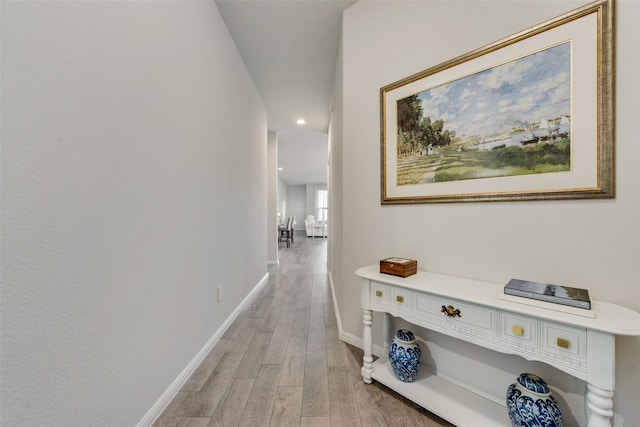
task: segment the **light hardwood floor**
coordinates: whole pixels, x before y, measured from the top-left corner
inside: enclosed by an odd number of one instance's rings
[[[326,266],[327,239],[320,238],[312,239],[298,232],[290,248],[281,242],[279,251],[280,265],[269,267],[269,280],[249,307],[240,314],[156,422],[153,427],[274,426],[447,426],[451,425],[379,384],[365,385],[360,375],[362,351],[339,340],[338,332]]]

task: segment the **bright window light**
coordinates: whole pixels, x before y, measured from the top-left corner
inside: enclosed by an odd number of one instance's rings
[[[316,194],[317,194],[317,202],[316,207],[317,205],[316,216],[318,221],[322,221],[326,222],[328,218],[328,190],[318,190]]]

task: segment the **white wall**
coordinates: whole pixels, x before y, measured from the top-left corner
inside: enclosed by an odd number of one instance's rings
[[[617,54],[617,194],[616,200],[603,200],[386,206],[380,206],[379,91],[383,86],[551,18],[586,3],[582,1],[544,2],[535,1],[359,2],[345,12],[343,24],[343,53],[342,88],[343,135],[331,138],[332,166],[342,170],[331,174],[332,203],[340,202],[341,210],[332,214],[332,222],[341,226],[342,241],[330,236],[331,261],[343,252],[342,267],[336,260],[332,273],[344,334],[361,337],[360,287],[353,272],[360,266],[374,264],[388,255],[418,259],[419,268],[441,273],[503,283],[512,277],[524,277],[539,281],[571,284],[589,289],[595,299],[607,300],[640,311],[638,280],[640,276],[640,228],[635,225],[640,214],[637,160],[640,156],[636,118],[640,105],[637,77],[640,73],[640,59],[637,55],[637,42],[640,38],[640,2],[618,1]],[[489,391],[498,397],[526,364],[520,358],[494,354],[470,345],[462,345],[434,334],[429,336],[439,368],[453,375],[464,375],[492,364],[503,368],[488,372],[494,383]],[[637,397],[640,393],[640,339],[620,337],[617,341],[617,391],[615,401],[615,425],[635,425],[640,419]],[[573,422],[579,424],[584,419],[581,395],[585,388],[556,370],[542,372],[552,384],[560,385]],[[333,190],[342,187],[342,195]],[[471,361],[480,358],[479,365]]]
[[[343,259],[344,242],[342,233],[344,217],[346,213],[343,208],[344,204],[342,187],[343,183],[343,64],[343,38],[341,35],[334,80],[332,106],[330,110],[330,115],[328,135],[328,194],[329,200],[328,213],[330,224],[328,228],[327,260],[330,280],[335,302],[338,306],[336,312],[338,327],[342,330],[340,315],[344,313],[343,306],[348,305],[350,310],[355,310],[354,305],[344,300]]]
[[[287,185],[287,216],[293,216],[296,220],[295,230],[305,230],[304,218],[306,217],[306,185]]]
[[[2,424],[9,426],[133,426],[142,418],[266,272],[266,111],[213,2],[2,2]],[[223,304],[215,304],[216,285],[225,285]]]
[[[278,233],[277,229],[278,223],[278,219],[277,215],[278,211],[278,134],[274,131],[269,131],[267,138],[267,187],[267,222],[268,226],[266,231],[267,253],[267,259],[269,264],[278,264]]]

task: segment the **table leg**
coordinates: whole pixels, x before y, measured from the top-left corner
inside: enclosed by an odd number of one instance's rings
[[[586,401],[588,422],[587,427],[611,427],[610,419],[613,415],[613,391],[603,389],[588,383],[587,385]]]
[[[372,382],[371,373],[373,369],[373,356],[372,352],[373,348],[372,335],[372,324],[373,318],[371,310],[363,309],[363,322],[364,326],[363,333],[363,348],[364,352],[363,361],[363,365],[361,371],[364,383],[371,384]]]
[[[392,316],[388,313],[384,313],[383,326],[383,345],[385,353],[388,355],[390,345],[393,340],[392,325]]]

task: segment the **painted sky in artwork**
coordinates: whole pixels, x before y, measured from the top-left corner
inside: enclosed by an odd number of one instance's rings
[[[487,136],[507,131],[514,127],[523,127],[541,120],[556,118],[565,115],[570,116],[571,110],[570,100],[571,46],[570,41],[524,57],[423,92],[417,95],[423,106],[423,117],[431,117],[432,121],[439,119],[444,120],[444,129],[456,130],[456,136]]]

